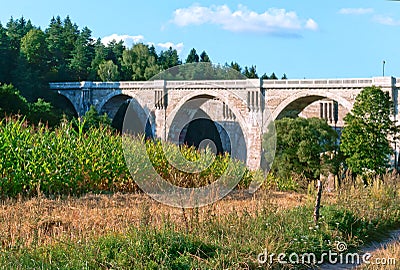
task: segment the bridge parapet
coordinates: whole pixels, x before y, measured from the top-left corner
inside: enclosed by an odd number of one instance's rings
[[[134,90],[145,89],[159,89],[165,87],[169,89],[184,89],[186,90],[198,88],[220,88],[236,90],[235,89],[241,90],[246,88],[259,86],[259,79],[247,79],[245,80],[201,80],[179,81],[158,80],[150,81],[136,81],[114,82],[93,82],[89,81],[77,82],[70,82],[50,83],[50,88],[53,90],[80,90],[85,88],[95,90],[112,90],[114,89],[125,90],[136,89]]]
[[[317,88],[335,89],[352,88],[358,88],[358,89],[366,87],[373,85],[385,87],[389,87],[393,86],[397,84],[400,85],[400,79],[395,80],[394,78],[390,77],[375,77],[371,78],[356,78],[334,79],[302,79],[298,80],[294,79],[286,80],[263,80],[262,83],[263,88],[268,89],[294,89]]]

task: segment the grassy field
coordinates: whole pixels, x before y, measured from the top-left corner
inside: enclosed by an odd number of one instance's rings
[[[141,194],[87,195],[79,198],[75,197],[52,199],[37,197],[26,200],[22,199],[14,199],[3,202],[0,211],[1,248],[0,267],[7,269],[161,269],[256,269],[260,268],[285,269],[298,269],[307,268],[306,264],[279,264],[275,259],[272,263],[260,264],[257,259],[259,254],[266,250],[270,253],[299,253],[312,252],[319,254],[329,250],[335,250],[337,242],[345,242],[352,251],[374,239],[383,238],[384,232],[400,226],[400,191],[395,181],[367,188],[350,186],[336,194],[324,194],[323,201],[322,216],[317,226],[313,224],[313,205],[314,196],[296,193],[278,192],[262,189],[252,196],[242,191],[237,191],[221,201],[205,207],[187,210],[164,206]]]
[[[0,193],[2,197],[0,208],[0,268],[5,269],[255,269],[263,268],[283,269],[300,269],[310,267],[312,263],[279,263],[276,256],[262,264],[259,260],[264,253],[272,254],[313,253],[318,257],[327,251],[337,249],[338,243],[345,243],[350,252],[371,241],[384,237],[387,231],[400,227],[400,177],[389,173],[366,188],[358,182],[344,181],[342,187],[336,192],[323,194],[321,217],[317,225],[313,219],[314,189],[309,187],[309,194],[277,191],[272,187],[296,187],[291,183],[281,183],[271,180],[253,195],[246,193],[245,188],[254,175],[248,171],[235,192],[222,200],[207,206],[191,209],[172,208],[158,203],[141,193],[135,182],[135,177],[146,177],[146,171],[141,159],[143,155],[138,155],[136,173],[131,176],[125,164],[120,137],[103,128],[92,129],[85,133],[67,122],[53,131],[41,126],[35,128],[27,126],[23,120],[8,119],[0,122],[0,145],[2,153],[0,157]],[[202,186],[216,179],[224,170],[227,156],[219,157],[205,173],[187,176],[170,167],[162,153],[162,147],[157,143],[147,142],[147,151],[151,152],[152,162],[159,174],[174,175],[168,180],[183,186]],[[195,149],[170,147],[170,151],[183,151],[187,159],[201,160]],[[136,143],[144,143],[138,139],[129,146],[134,148]]]

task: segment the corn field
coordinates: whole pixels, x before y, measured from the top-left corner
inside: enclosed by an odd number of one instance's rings
[[[142,138],[136,137],[129,141],[129,149],[141,149],[145,143],[147,153],[140,153],[134,154],[134,162],[130,162],[132,175],[127,167],[122,146],[122,137],[105,127],[93,128],[83,132],[83,125],[79,124],[75,125],[65,120],[56,129],[50,129],[41,124],[35,127],[28,125],[24,119],[16,118],[8,118],[0,121],[0,196],[5,197],[14,197],[18,195],[32,197],[40,194],[49,195],[78,195],[90,192],[98,193],[117,192],[141,192],[135,181],[138,179],[152,181],[149,177],[148,158],[159,175],[164,179],[182,187],[197,187],[206,185],[214,181],[225,172],[230,157],[226,155],[217,156],[209,167],[199,173],[187,173],[180,171],[169,164],[166,156],[173,156],[179,153],[188,160],[203,163],[207,163],[211,157],[206,156],[192,147],[169,145],[163,147],[160,141],[146,141]],[[251,180],[252,174],[247,170],[238,186],[246,187]]]

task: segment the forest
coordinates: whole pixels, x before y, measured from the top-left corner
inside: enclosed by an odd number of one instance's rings
[[[56,123],[62,114],[70,115],[74,114],[62,97],[49,91],[48,82],[93,81],[148,80],[162,71],[172,67],[186,63],[211,62],[210,56],[203,50],[199,55],[193,47],[185,59],[181,59],[176,49],[171,48],[157,52],[154,46],[141,43],[134,44],[131,48],[125,46],[123,42],[114,40],[105,45],[100,38],[93,38],[91,30],[87,27],[80,28],[69,16],[63,19],[58,16],[52,18],[47,28],[43,30],[23,17],[16,19],[12,18],[4,25],[0,24],[0,96],[3,100],[0,105],[4,112],[0,110],[1,114],[18,113],[26,114],[23,107],[31,107],[29,111],[36,111],[35,119],[42,117],[45,122]],[[223,64],[240,72],[248,78],[259,78],[255,65],[243,68],[235,61]],[[267,79],[278,79],[275,73],[268,75],[264,73],[260,78]],[[4,100],[11,100],[15,101],[10,103]],[[286,78],[285,73],[281,79]]]

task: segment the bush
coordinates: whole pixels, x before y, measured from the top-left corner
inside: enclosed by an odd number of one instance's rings
[[[12,114],[27,114],[29,110],[28,102],[27,101],[24,97],[20,95],[19,91],[10,84],[6,84],[4,85],[0,85],[0,117],[3,117],[6,113],[7,115]]]

